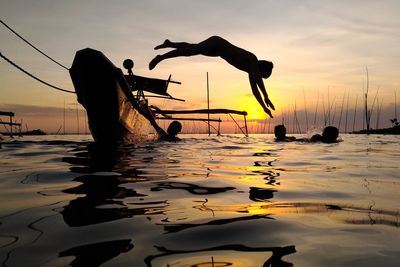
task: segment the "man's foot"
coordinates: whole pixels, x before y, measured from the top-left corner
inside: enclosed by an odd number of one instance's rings
[[[160,57],[162,56],[158,55],[149,63],[149,69],[151,70],[161,61]]]
[[[170,47],[171,42],[167,39],[166,39],[163,44],[159,45],[154,48],[156,50],[164,48],[166,48]]]

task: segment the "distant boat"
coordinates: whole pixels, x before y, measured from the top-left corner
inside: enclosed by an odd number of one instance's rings
[[[351,133],[358,134],[376,134],[393,135],[400,135],[400,125],[397,125],[390,128],[373,129],[369,129],[369,131],[366,130],[354,131]]]
[[[42,131],[44,130],[38,129],[34,129],[36,130],[24,131],[26,132],[21,132],[21,135],[47,135],[46,132]]]
[[[120,69],[114,66],[112,62],[105,57],[101,52],[89,48],[77,51],[70,71],[70,75],[72,79],[79,102],[86,110],[88,118],[88,122],[91,133],[96,142],[105,143],[136,142],[155,138],[168,136],[165,132],[155,121],[154,115],[148,106],[143,94],[134,96],[131,91],[135,82],[132,74],[130,78],[131,86],[128,82]],[[153,88],[161,87],[162,94],[167,96],[166,91],[169,81],[165,80],[151,79],[147,79],[153,82]]]

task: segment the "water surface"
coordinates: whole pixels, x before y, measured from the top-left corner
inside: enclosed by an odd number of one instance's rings
[[[154,142],[110,148],[94,146],[89,136],[61,136],[27,137],[3,143],[0,152],[0,259],[2,266],[155,266],[167,267],[200,266],[400,266],[400,179],[398,167],[400,136],[341,135],[343,142],[331,144],[291,143],[276,143],[271,135],[257,135],[246,137],[230,135],[215,137],[200,135],[183,135],[181,142]]]

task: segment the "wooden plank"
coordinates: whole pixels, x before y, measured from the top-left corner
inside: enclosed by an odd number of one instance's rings
[[[199,118],[176,118],[170,117],[172,118],[162,117],[158,117],[155,119],[166,120],[178,120],[195,121],[204,121],[217,122],[221,122],[223,121],[219,119],[215,119]]]
[[[17,126],[21,126],[21,123],[17,123],[5,122],[0,121],[0,125],[10,125]]]
[[[8,112],[0,111],[0,115],[13,117],[15,114],[12,112]]]
[[[245,111],[241,111],[226,109],[209,109],[211,110],[205,109],[199,109],[195,110],[155,110],[154,112],[158,114],[197,114],[195,113],[202,114],[206,114],[208,113],[213,114],[232,114],[243,115],[247,115],[247,112]]]

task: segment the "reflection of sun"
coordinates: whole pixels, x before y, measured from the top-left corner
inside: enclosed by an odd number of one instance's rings
[[[192,265],[194,267],[222,267],[234,265],[232,263],[228,262],[216,262],[212,261],[210,262],[204,262]]]

